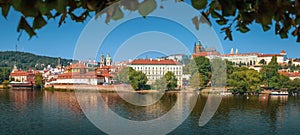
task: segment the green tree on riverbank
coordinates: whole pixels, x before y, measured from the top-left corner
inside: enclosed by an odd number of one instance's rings
[[[42,88],[43,84],[44,86],[43,81],[43,77],[41,73],[37,73],[35,76],[35,84],[37,88]]]
[[[134,69],[130,68],[132,67],[127,67],[123,69],[118,73],[117,77],[118,81],[122,83],[129,84],[130,80],[129,82],[129,72]]]
[[[4,82],[5,80],[9,80],[9,76],[11,71],[10,68],[0,68],[0,83]]]
[[[195,57],[194,60],[196,64],[198,73],[199,73],[200,85],[200,87],[202,83],[204,88],[206,85],[207,87],[207,85],[211,78],[211,69],[210,60],[207,58],[203,56],[199,56],[201,57]]]
[[[299,93],[300,91],[300,79],[299,78],[289,81],[288,85],[288,89],[290,93]]]
[[[177,86],[177,79],[173,72],[169,71],[162,77],[164,78],[166,82],[166,86],[168,90],[174,90]]]
[[[152,85],[152,89],[157,90],[166,90],[167,88],[167,83],[165,78],[164,77],[160,77],[162,78],[155,80],[155,81]]]
[[[133,89],[135,90],[139,90],[144,89],[148,80],[146,75],[140,71],[136,71],[131,68],[129,70],[129,82]]]
[[[262,79],[262,75],[258,72],[257,71],[252,69],[248,69],[243,67],[244,68],[240,68],[229,75],[229,77],[227,81],[228,86],[232,87],[232,91],[235,93],[239,93],[254,92],[259,92],[260,90],[260,86]]]

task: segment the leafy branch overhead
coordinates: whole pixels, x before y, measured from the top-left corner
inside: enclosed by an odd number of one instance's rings
[[[263,31],[267,31],[274,27],[274,33],[282,38],[288,38],[289,33],[293,36],[297,37],[297,42],[300,42],[300,9],[299,0],[233,0],[235,1],[227,0],[212,0],[209,4],[207,0],[192,0],[192,4],[196,9],[205,11],[209,17],[214,18],[219,25],[224,26],[221,30],[226,34],[225,40],[226,39],[232,40],[232,28],[243,33],[246,33],[251,30],[247,27],[254,22],[262,26]]]
[[[209,20],[215,20],[218,25],[223,26],[221,29],[225,34],[225,39],[233,40],[232,31],[234,30],[246,33],[250,30],[249,25],[253,23],[261,25],[263,30],[267,31],[273,28],[275,34],[280,36],[282,38],[288,38],[289,35],[297,37],[297,42],[300,42],[300,9],[299,0],[233,0],[235,1],[227,0],[191,0],[193,7],[201,11],[203,17]],[[58,26],[60,26],[66,22],[66,17],[76,22],[84,22],[91,13],[95,13],[106,14],[105,22],[108,23],[112,20],[118,20],[124,17],[123,9],[128,10],[132,12],[136,11],[145,17],[155,10],[158,6],[155,0],[123,0],[119,2],[121,0],[0,0],[0,5],[2,16],[6,18],[12,8],[21,14],[19,25],[16,31],[20,31],[24,30],[30,37],[36,35],[36,30],[44,27],[49,19],[59,18]],[[199,23],[203,22],[203,18],[194,17],[192,20],[196,28],[199,28]]]

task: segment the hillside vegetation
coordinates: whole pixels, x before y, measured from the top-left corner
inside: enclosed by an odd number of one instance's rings
[[[50,65],[54,68],[57,64],[58,66],[58,57],[41,56],[30,53],[25,52],[7,51],[3,51],[5,52],[0,52],[0,68],[7,68],[12,69],[15,63],[17,65],[18,69],[20,69],[27,70],[28,68],[37,69],[42,69],[48,65]],[[61,59],[60,62],[63,65],[68,65],[73,61],[70,59]]]

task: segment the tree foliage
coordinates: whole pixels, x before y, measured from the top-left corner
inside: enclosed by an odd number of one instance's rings
[[[45,56],[34,55],[34,54],[24,52],[8,51],[3,51],[5,52],[0,52],[0,68],[7,68],[12,69],[15,64],[20,69],[27,70],[28,68],[39,69],[37,70],[44,69],[47,65],[51,65],[53,67],[57,66],[58,62],[58,58],[51,57]],[[68,59],[60,59],[61,65],[65,65],[66,66],[70,64],[74,60]]]
[[[173,72],[169,71],[164,75],[163,79],[164,78],[166,82],[166,86],[168,90],[174,90],[177,86],[177,79]]]
[[[41,88],[43,85],[43,77],[41,73],[37,73],[35,76],[35,84],[37,88]]]
[[[193,7],[201,11],[202,16],[208,20],[215,20],[218,25],[222,26],[221,30],[226,34],[225,39],[233,40],[232,31],[235,30],[245,34],[250,31],[249,25],[255,23],[261,25],[263,31],[269,31],[272,27],[275,34],[280,36],[280,38],[286,38],[290,35],[297,37],[297,42],[300,42],[300,7],[299,0],[266,0],[262,1],[258,0],[238,0],[234,1],[222,0],[191,0]],[[2,15],[6,18],[12,8],[21,14],[17,31],[25,31],[31,37],[36,35],[36,30],[41,28],[47,25],[48,20],[51,19],[59,18],[58,25],[59,26],[66,22],[66,18],[69,18],[73,21],[82,23],[93,13],[98,14],[96,13],[106,14],[105,22],[108,23],[112,20],[118,20],[124,17],[124,10],[139,12],[144,17],[148,15],[158,7],[158,3],[154,0],[145,0],[141,1],[135,0],[58,0],[0,0],[0,7],[2,11]],[[199,28],[199,24],[202,18],[195,17],[191,20],[195,24],[195,28]],[[162,4],[159,8],[163,8]],[[104,8],[109,7],[108,10]]]
[[[293,80],[288,82],[288,88],[289,92],[295,93],[299,93],[300,91],[300,79],[296,78],[298,79]]]
[[[217,24],[224,26],[221,30],[226,34],[225,40],[226,39],[232,40],[232,28],[242,33],[246,33],[250,31],[249,26],[253,23],[261,25],[263,31],[269,31],[273,26],[274,33],[282,38],[287,38],[289,34],[297,37],[297,42],[300,42],[300,9],[299,0],[266,0],[262,1],[256,0],[239,0],[235,1],[221,0],[213,0],[209,3],[205,0],[192,0],[193,6],[197,9],[203,10],[203,14],[210,17],[216,19]]]
[[[2,68],[4,67],[0,68],[0,83],[4,82],[5,80],[9,80],[9,76],[11,71],[10,68]]]
[[[203,87],[203,83],[201,81],[200,83],[200,78],[199,73],[194,73],[190,78],[190,86],[195,89],[199,89],[200,86]]]
[[[137,71],[131,68],[130,67],[129,76],[129,82],[133,89],[135,90],[139,90],[144,89],[148,80],[146,75],[140,71]]]
[[[167,82],[165,78],[166,77],[161,77],[160,79],[156,79],[154,83],[152,85],[152,89],[157,90],[166,90],[167,88]]]
[[[127,67],[123,69],[118,73],[117,77],[118,81],[122,83],[129,84],[129,72],[134,69],[130,68],[132,67]]]
[[[226,61],[225,61],[220,58],[213,58],[211,61],[211,86],[222,87],[222,86],[226,86],[226,80],[227,76],[226,75],[227,71],[226,66],[227,66]]]
[[[199,74],[200,80],[200,85],[201,87],[205,87],[208,83],[211,78],[211,67],[210,60],[208,58],[201,56],[199,57],[195,57],[194,60],[197,66],[197,70]]]
[[[233,92],[238,93],[255,92],[259,92],[260,90],[260,85],[262,80],[262,76],[259,72],[252,69],[248,69],[243,67],[244,68],[240,68],[229,75],[227,82],[228,86],[232,87]]]
[[[266,85],[270,88],[280,89],[278,88],[279,84],[278,84],[280,80],[279,79],[279,72],[278,74],[279,65],[278,65],[276,56],[273,56],[270,63],[267,64],[269,65],[264,65],[262,68],[261,72],[265,81]]]

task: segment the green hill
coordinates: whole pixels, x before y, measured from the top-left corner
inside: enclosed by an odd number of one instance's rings
[[[50,66],[55,67],[57,64],[58,66],[58,57],[41,56],[30,53],[25,52],[7,51],[1,52],[0,50],[0,68],[7,68],[12,69],[15,63],[19,69],[27,70],[28,68],[37,69],[45,69],[43,68],[48,66],[46,65],[52,65]],[[60,63],[63,65],[68,65],[73,61],[70,59],[60,59]]]

